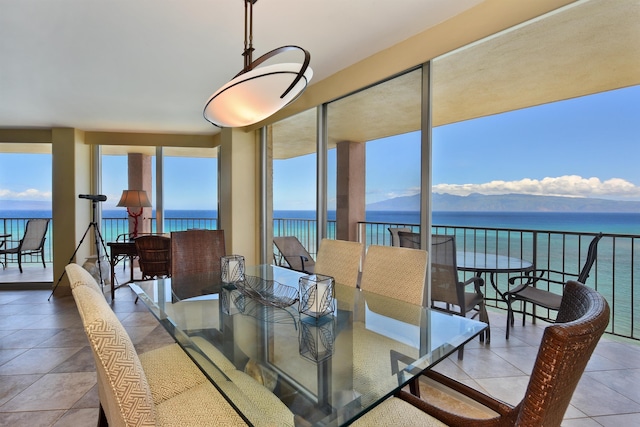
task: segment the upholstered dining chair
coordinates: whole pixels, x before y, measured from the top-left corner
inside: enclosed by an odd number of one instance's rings
[[[596,260],[597,256],[597,246],[603,235],[600,233],[594,237],[590,243],[585,261],[581,270],[578,274],[550,269],[537,269],[524,276],[511,277],[509,281],[511,289],[503,294],[507,302],[508,312],[506,330],[506,338],[509,338],[510,329],[514,324],[514,316],[513,303],[517,301],[521,302],[522,306],[520,312],[523,314],[522,323],[524,327],[527,312],[526,307],[527,302],[533,304],[533,309],[531,315],[534,319],[538,317],[544,320],[553,321],[552,319],[536,315],[536,306],[540,306],[550,310],[559,311],[562,299],[562,294],[539,288],[538,284],[546,283],[548,289],[550,284],[555,284],[562,287],[567,277],[573,278],[581,283],[586,283],[592,267]]]
[[[406,248],[370,245],[365,256],[360,285],[361,289],[419,305],[423,304],[428,255],[426,251]]]
[[[99,427],[181,425],[215,426],[220,425],[247,425],[240,416],[176,343],[140,355],[139,357],[129,336],[100,291],[91,275],[86,275],[78,264],[69,264],[65,269],[72,284],[72,292],[94,357],[97,374],[98,391],[100,402]]]
[[[282,236],[280,237],[274,237],[273,242],[282,259],[284,260],[284,264],[280,261],[276,260],[276,265],[287,266],[294,270],[303,272],[307,274],[313,274],[315,267],[315,261],[313,258],[299,240],[294,236]]]
[[[0,249],[0,255],[4,255],[4,267],[7,263],[7,255],[16,255],[20,273],[23,273],[22,264],[22,258],[26,255],[40,255],[43,266],[46,268],[44,257],[44,249],[47,229],[50,219],[29,219],[26,224],[24,234],[15,247]]]
[[[357,287],[362,258],[364,247],[362,243],[349,241],[326,239],[322,239],[320,244],[314,269],[315,273],[330,276],[334,278],[335,282],[348,286]]]
[[[425,375],[445,397],[435,403],[434,398],[438,393],[433,388],[421,398],[401,390],[395,397],[384,402],[352,425],[358,426],[373,425],[391,425],[397,416],[409,414],[416,420],[406,425],[442,425],[433,423],[435,418],[448,426],[470,426],[497,427],[506,426],[553,427],[560,426],[573,394],[588,362],[609,321],[609,307],[604,297],[594,290],[576,281],[568,281],[565,286],[556,323],[545,329],[524,397],[520,403],[514,406],[484,394],[479,391],[434,371],[428,371]],[[468,399],[491,410],[493,414],[481,419],[474,418],[469,415],[469,405],[464,403],[462,399]],[[423,411],[422,415],[399,401],[399,398]]]
[[[178,279],[187,275],[217,272],[221,271],[221,257],[226,255],[225,243],[223,230],[193,230],[171,232],[171,276]]]
[[[137,237],[134,241],[143,280],[151,279],[159,277],[167,277],[171,276],[171,238],[160,235],[145,235]]]

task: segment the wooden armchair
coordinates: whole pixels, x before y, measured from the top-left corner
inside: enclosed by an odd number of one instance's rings
[[[4,264],[6,267],[7,255],[16,255],[20,272],[23,273],[22,264],[22,257],[26,255],[40,255],[44,267],[46,268],[44,257],[44,248],[49,219],[31,219],[27,221],[23,238],[19,240],[18,245],[11,248],[0,249],[0,255],[4,255]]]

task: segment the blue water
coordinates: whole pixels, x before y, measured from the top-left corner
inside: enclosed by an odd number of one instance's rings
[[[432,214],[433,225],[463,226],[470,226],[484,228],[497,228],[581,232],[599,232],[619,234],[640,234],[640,213],[591,213],[569,212],[458,212],[436,211]],[[366,221],[370,222],[406,224],[419,224],[420,219],[419,212],[369,211],[366,215]],[[212,210],[166,210],[165,215],[166,219],[177,218],[217,218],[217,212]],[[47,210],[0,210],[0,218],[51,218],[51,211]],[[281,210],[274,212],[274,218],[315,220],[315,211],[295,211]],[[103,211],[103,218],[127,218],[126,210],[122,209]],[[335,211],[328,211],[328,220],[335,220]]]

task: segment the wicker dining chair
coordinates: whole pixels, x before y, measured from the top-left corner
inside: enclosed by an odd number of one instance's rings
[[[352,425],[356,426],[396,424],[395,420],[410,412],[412,419],[411,425],[441,425],[433,417],[448,426],[500,427],[504,426],[535,427],[541,426],[550,427],[560,426],[573,394],[591,356],[609,321],[609,307],[604,297],[596,291],[576,281],[570,281],[566,283],[556,324],[547,327],[544,332],[527,388],[522,401],[514,406],[494,398],[434,371],[428,371],[424,374],[440,392],[450,397],[440,399],[438,403],[432,400],[438,392],[433,388],[421,398],[402,390],[393,398],[387,400]],[[494,411],[488,418],[476,419],[469,415],[468,405],[463,402],[470,400]],[[417,412],[406,403],[424,412]]]
[[[226,255],[224,235],[224,230],[186,230],[188,231],[171,232],[171,276],[178,279],[182,276],[192,275],[202,273],[213,273],[221,271],[221,257]]]
[[[161,277],[171,277],[171,238],[160,235],[146,235],[138,237],[134,240],[140,268],[143,280],[151,279]]]

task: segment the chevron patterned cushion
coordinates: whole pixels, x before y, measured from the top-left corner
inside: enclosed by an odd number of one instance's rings
[[[87,286],[78,286],[72,291],[76,301],[94,356],[99,381],[100,400],[110,426],[152,426],[156,424],[156,415],[150,387],[134,347],[127,333],[103,297]]]

